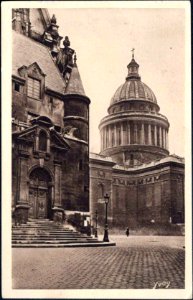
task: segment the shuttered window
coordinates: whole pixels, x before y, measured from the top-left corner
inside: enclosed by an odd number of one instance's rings
[[[32,78],[28,77],[28,90],[27,92],[29,97],[35,98],[36,99],[40,99],[40,81]]]

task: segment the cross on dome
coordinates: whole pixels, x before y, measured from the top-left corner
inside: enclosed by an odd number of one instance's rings
[[[133,48],[131,49],[132,55],[132,59],[134,59],[134,54],[135,48]]]

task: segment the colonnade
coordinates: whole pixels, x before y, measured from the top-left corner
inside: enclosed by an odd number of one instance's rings
[[[122,145],[140,144],[141,145],[152,145],[161,147],[168,150],[168,128],[158,124],[157,125],[149,123],[143,122],[123,122],[121,123],[117,123],[104,126],[101,130],[101,151],[105,149]]]

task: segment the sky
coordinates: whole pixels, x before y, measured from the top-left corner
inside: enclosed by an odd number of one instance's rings
[[[160,113],[165,115],[168,119],[170,124],[169,135],[169,149],[171,154],[175,154],[181,156],[185,155],[184,149],[185,111],[185,10],[180,8],[74,8],[57,9],[49,8],[50,17],[55,14],[59,28],[59,34],[64,37],[68,36],[71,43],[71,48],[75,49],[77,56],[77,61],[78,67],[86,94],[91,100],[90,109],[90,152],[100,153],[100,135],[98,127],[101,119],[106,116],[110,101],[116,90],[120,85],[124,83],[127,75],[127,66],[131,59],[132,54],[131,49],[135,47],[135,59],[140,66],[139,71],[142,82],[146,83],[153,91],[160,107]]]

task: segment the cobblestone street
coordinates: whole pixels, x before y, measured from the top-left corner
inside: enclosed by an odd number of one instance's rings
[[[13,253],[13,288],[16,289],[139,289],[143,288],[150,289],[154,288],[157,281],[157,288],[160,283],[166,282],[167,288],[175,289],[176,288],[180,289],[184,288],[184,263],[185,259],[184,242],[184,237],[178,237],[130,236],[129,238],[123,237],[111,236],[111,241],[115,241],[117,246],[113,247],[85,248],[28,249],[20,248],[12,249]]]

